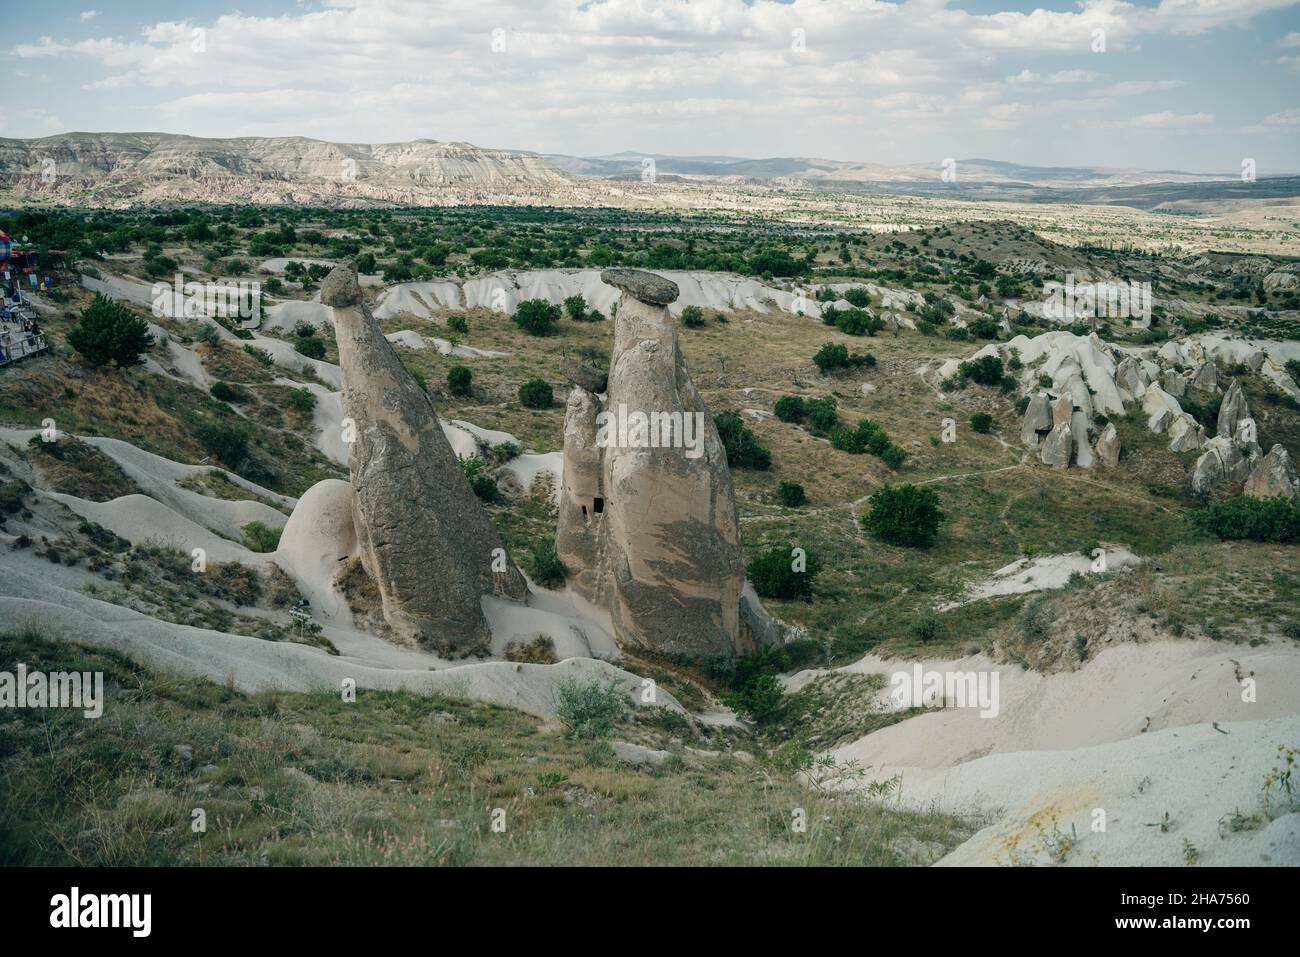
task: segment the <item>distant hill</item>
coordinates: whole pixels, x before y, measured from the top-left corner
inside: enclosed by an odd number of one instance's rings
[[[600,206],[642,202],[626,184],[640,183],[648,161],[653,161],[656,182],[718,187],[759,185],[779,189],[893,193],[1026,202],[1065,202],[1175,208],[1212,201],[1300,196],[1300,176],[1278,177],[1243,185],[1236,175],[1087,167],[1036,167],[989,159],[957,160],[955,182],[943,181],[940,162],[896,166],[802,157],[669,156],[628,151],[594,158],[485,148],[465,143],[424,139],[388,144],[346,144],[299,137],[204,138],[166,133],[68,133],[36,139],[0,139],[0,204],[46,203],[109,207],[143,204],[208,202],[342,206],[438,206],[470,204]],[[690,202],[674,195],[667,203]]]
[[[941,182],[942,163],[891,165],[801,157],[748,158],[721,156],[674,156],[626,152],[606,156],[580,157],[557,154],[542,154],[546,161],[557,168],[578,175],[619,179],[640,178],[645,159],[654,160],[656,174],[686,177],[737,178],[754,181],[797,180],[810,187],[861,184]],[[1231,179],[1232,173],[1191,173],[1182,171],[1089,167],[1036,167],[995,160],[974,158],[956,161],[956,184],[992,184],[1049,187],[1110,187],[1146,185],[1157,183],[1201,183]]]
[[[468,144],[422,140],[385,144],[341,144],[300,137],[251,137],[212,139],[161,133],[70,133],[36,139],[0,139],[0,195],[14,199],[108,206],[171,201],[278,203],[436,205],[533,199],[565,191],[573,185],[572,178],[531,153],[485,149]]]

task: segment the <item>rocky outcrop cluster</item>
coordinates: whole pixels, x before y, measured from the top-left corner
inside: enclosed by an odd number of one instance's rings
[[[1300,399],[1300,389],[1286,370],[1282,355],[1272,355],[1244,340],[1208,338],[1165,343],[1158,349],[1133,350],[1104,342],[1094,333],[1085,337],[1066,332],[1052,332],[1034,338],[1018,337],[1005,344],[985,346],[974,358],[989,354],[1017,355],[1023,368],[1022,382],[1033,384],[1026,395],[1021,430],[1022,443],[1037,450],[1040,461],[1053,467],[1117,467],[1121,446],[1115,425],[1102,416],[1121,414],[1137,402],[1150,432],[1166,437],[1170,451],[1200,453],[1192,473],[1192,488],[1201,495],[1223,482],[1243,483],[1250,489],[1289,489],[1290,458],[1280,446],[1263,456],[1240,377],[1226,382],[1216,359],[1261,375],[1288,394]],[[1183,405],[1211,403],[1220,400],[1213,436]],[[956,371],[955,362],[940,368],[944,376]]]
[[[725,451],[707,407],[688,374],[668,307],[679,295],[675,284],[655,274],[632,269],[607,269],[601,279],[621,291],[615,323],[613,350],[607,376],[592,368],[566,363],[564,368],[573,383],[566,407],[564,463],[556,542],[556,552],[569,570],[571,588],[609,614],[619,644],[697,658],[750,652],[758,643],[780,639],[779,629],[746,586],[734,494]]]
[[[527,596],[526,582],[505,551],[491,521],[472,492],[426,392],[412,379],[362,300],[354,266],[338,266],[321,284],[321,301],[333,310],[342,379],[342,400],[353,495],[353,517],[362,565],[379,590],[385,620],[396,639],[447,654],[468,654],[487,650],[491,635],[480,604],[485,593],[522,601]]]

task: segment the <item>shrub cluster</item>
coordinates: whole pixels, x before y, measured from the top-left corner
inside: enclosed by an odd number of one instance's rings
[[[860,367],[873,367],[876,363],[875,357],[870,354],[849,353],[847,347],[839,343],[827,343],[813,356],[813,362],[824,375],[840,369]]]
[[[737,412],[725,412],[715,416],[715,425],[726,452],[729,466],[765,470],[771,466],[771,452],[760,444],[753,432],[746,426]]]
[[[553,332],[561,317],[561,310],[559,306],[551,304],[543,299],[533,299],[520,302],[513,317],[516,324],[524,331],[535,336],[545,336]]]
[[[883,429],[876,423],[868,419],[863,419],[854,427],[836,427],[830,433],[830,442],[834,448],[854,454],[869,452],[879,457],[892,469],[897,469],[907,457],[905,451],[893,444]]]
[[[760,596],[788,600],[799,598],[810,600],[816,578],[823,567],[816,555],[805,550],[797,557],[795,548],[777,546],[763,551],[749,563],[746,570],[748,578]]]
[[[861,519],[864,529],[875,538],[889,544],[908,547],[929,547],[936,539],[939,526],[945,519],[936,493],[927,487],[908,484],[899,486],[885,485],[872,496],[870,512]]]
[[[1194,513],[1193,522],[1201,529],[1225,540],[1247,540],[1283,544],[1300,544],[1300,500],[1280,496],[1265,498],[1239,496],[1229,501],[1212,504]]]
[[[552,388],[546,381],[539,378],[534,378],[527,381],[520,386],[518,394],[521,404],[528,408],[537,409],[543,409],[550,408],[553,403],[553,395]]]

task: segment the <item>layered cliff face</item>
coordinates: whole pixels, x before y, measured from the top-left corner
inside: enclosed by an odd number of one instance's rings
[[[602,398],[575,384],[569,397],[566,416],[565,459],[556,550],[570,570],[572,587],[594,604],[609,610],[620,644],[697,657],[743,653],[755,648],[754,622],[762,610],[741,609],[745,580],[734,494],[725,452],[706,405],[695,388],[678,347],[675,327],[666,307],[677,295],[676,285],[649,272],[607,269],[601,278],[621,289],[606,395]]]
[[[445,654],[463,655],[487,650],[491,636],[479,601],[485,593],[522,601],[526,596],[526,581],[508,557],[492,524],[470,488],[426,393],[413,381],[362,300],[354,267],[338,266],[321,284],[321,301],[333,308],[342,377],[344,422],[350,433],[349,468],[354,495],[354,519],[363,566],[380,591],[384,618],[397,639]]]
[[[467,144],[425,140],[388,144],[339,144],[299,137],[209,139],[157,133],[70,133],[38,139],[0,139],[0,180],[6,193],[17,198],[98,205],[169,200],[276,203],[289,202],[376,202],[424,205],[471,201],[511,193],[526,198],[572,187],[573,180],[535,155],[484,149]]]

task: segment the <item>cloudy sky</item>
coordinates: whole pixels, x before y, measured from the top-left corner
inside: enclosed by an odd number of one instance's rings
[[[1038,165],[1096,165],[1234,172],[1250,156],[1261,174],[1300,171],[1300,0],[1047,0],[1041,5],[1010,0],[664,0],[424,0],[225,0],[188,4],[135,0],[110,6],[42,0],[6,17],[5,64],[22,92],[0,107],[0,136],[33,137],[68,131],[168,131],[205,136],[300,135],[353,143],[425,138],[583,155],[616,153],[825,157],[891,164],[979,157]]]

